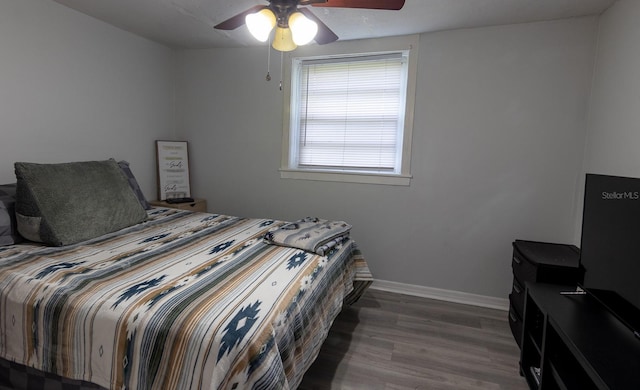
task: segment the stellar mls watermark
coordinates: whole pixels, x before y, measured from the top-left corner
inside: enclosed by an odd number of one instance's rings
[[[603,200],[636,200],[640,199],[640,192],[636,191],[620,192],[615,191],[611,192],[602,191],[601,196]]]

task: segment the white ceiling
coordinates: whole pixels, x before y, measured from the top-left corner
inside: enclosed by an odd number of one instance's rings
[[[347,40],[411,34],[453,29],[530,22],[601,14],[617,0],[407,0],[401,11],[387,11],[335,8],[309,8],[343,40]],[[245,26],[232,31],[213,30],[213,26],[257,4],[267,4],[267,0],[53,0],[59,3],[133,33],[174,48],[187,48],[240,47],[261,44],[250,36]]]

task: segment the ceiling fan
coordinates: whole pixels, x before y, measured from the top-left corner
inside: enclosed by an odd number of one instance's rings
[[[247,23],[249,30],[256,39],[266,42],[275,26],[276,30],[272,45],[275,50],[286,51],[294,50],[298,45],[302,45],[314,40],[319,44],[327,44],[337,40],[338,36],[308,9],[300,6],[371,9],[382,10],[399,10],[404,6],[405,0],[267,0],[270,5],[256,5],[218,24],[213,28],[223,30],[233,30]]]

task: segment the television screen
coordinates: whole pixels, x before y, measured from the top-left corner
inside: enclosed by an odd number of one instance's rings
[[[584,287],[590,290],[609,290],[616,293],[637,308],[640,308],[640,179],[605,175],[586,174],[581,245],[581,263],[585,269]],[[604,291],[605,296],[611,293]]]

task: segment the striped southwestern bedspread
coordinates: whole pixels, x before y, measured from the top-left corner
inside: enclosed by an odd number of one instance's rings
[[[266,219],[250,219],[161,208],[150,209],[147,222],[79,244],[57,248],[28,244],[0,247],[0,357],[65,377],[92,382],[109,389],[284,389],[297,387],[306,371],[316,357],[333,321],[345,302],[356,300],[372,280],[366,263],[352,240],[345,241],[323,257],[297,249],[265,244],[262,239],[266,232],[285,223]]]

